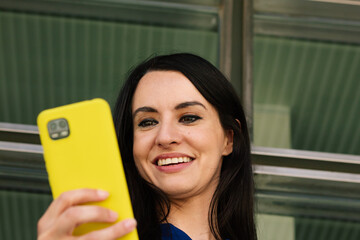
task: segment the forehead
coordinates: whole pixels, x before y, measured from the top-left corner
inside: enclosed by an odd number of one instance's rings
[[[200,93],[190,81],[182,73],[175,71],[151,71],[144,75],[139,82],[134,95],[133,100],[132,108],[133,110],[139,107],[145,106],[150,106],[154,105],[159,106],[175,104],[188,101],[199,101],[205,105],[210,105],[207,101]]]

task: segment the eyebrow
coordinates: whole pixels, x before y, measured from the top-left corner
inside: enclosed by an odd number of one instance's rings
[[[133,114],[133,117],[135,117],[135,115],[139,112],[155,112],[156,114],[157,110],[151,107],[144,106],[146,107],[141,107],[135,110]]]
[[[201,103],[197,101],[188,101],[190,102],[185,102],[178,104],[175,108],[176,110],[184,108],[191,106],[195,106],[197,105],[203,107],[205,109],[207,108]]]
[[[206,109],[206,107],[201,103],[197,101],[190,101],[188,102],[184,102],[179,104],[175,106],[176,111],[177,110],[185,108],[192,106],[200,106]],[[151,107],[145,106],[136,109],[133,114],[133,117],[135,117],[137,113],[142,112],[149,112],[156,113],[159,111]]]

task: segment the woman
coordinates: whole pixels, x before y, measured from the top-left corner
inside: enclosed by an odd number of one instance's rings
[[[231,85],[215,67],[205,60],[192,54],[175,54],[155,57],[143,63],[134,69],[120,92],[114,113],[114,120],[138,229],[140,239],[256,239],[256,234],[253,217],[253,182],[250,155],[250,143],[244,113],[236,94]],[[95,190],[84,189],[66,193],[52,204],[39,222],[39,239],[52,239],[70,236],[73,228],[82,223],[92,221],[113,221],[117,218],[104,209],[94,210],[80,215],[79,203],[103,200],[107,196]],[[95,239],[114,239],[127,233],[135,227],[135,221],[126,220],[106,229],[88,234]],[[67,226],[59,230],[57,226],[62,219],[66,219]]]

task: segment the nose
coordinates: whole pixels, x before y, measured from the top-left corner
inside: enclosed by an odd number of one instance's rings
[[[156,138],[156,145],[163,148],[169,148],[173,146],[178,145],[181,141],[181,133],[177,127],[175,123],[173,123],[170,121],[162,121],[159,125],[159,126]]]

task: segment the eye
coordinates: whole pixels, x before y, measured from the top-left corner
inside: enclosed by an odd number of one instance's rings
[[[156,125],[157,123],[158,125],[158,121],[157,121],[154,119],[145,119],[141,121],[138,125],[139,127],[144,128]]]
[[[202,118],[196,115],[186,115],[182,116],[179,120],[179,122],[184,123],[192,123],[200,119],[202,119]]]

